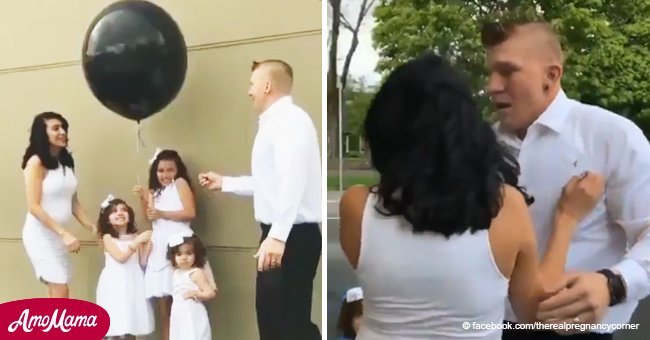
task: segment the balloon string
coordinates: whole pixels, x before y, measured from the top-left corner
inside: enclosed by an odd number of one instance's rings
[[[141,125],[139,121],[138,121],[137,125],[137,129],[136,146],[137,158],[140,159],[140,151],[142,142],[141,135]],[[137,184],[140,185],[140,167],[138,166],[137,176],[136,181],[137,179]]]

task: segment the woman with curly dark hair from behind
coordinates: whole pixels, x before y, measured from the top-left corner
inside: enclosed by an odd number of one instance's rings
[[[579,221],[593,208],[603,192],[603,178],[588,172],[570,179],[558,204],[548,246],[542,260],[538,262],[537,246],[527,205],[534,201],[518,185],[518,161],[510,157],[502,148],[489,124],[483,120],[464,79],[438,56],[427,54],[396,68],[389,76],[371,103],[364,125],[371,161],[380,178],[378,185],[371,187],[357,186],[347,189],[340,202],[341,229],[340,240],[344,253],[355,270],[364,293],[362,325],[356,339],[501,339],[505,300],[508,296],[520,321],[534,322],[538,299],[561,280],[570,240]]]

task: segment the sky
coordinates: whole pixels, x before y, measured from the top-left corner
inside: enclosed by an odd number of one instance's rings
[[[377,53],[372,46],[372,30],[375,24],[371,10],[364,19],[359,34],[359,43],[351,62],[349,74],[352,78],[364,80],[367,85],[374,85],[378,84],[381,78],[379,74],[374,71],[379,57]],[[338,57],[337,68],[340,73],[352,40],[352,35],[350,31],[341,26],[338,42]],[[342,0],[341,11],[352,25],[356,25],[356,21],[360,8],[361,0]],[[331,10],[328,5],[328,25],[331,25]]]

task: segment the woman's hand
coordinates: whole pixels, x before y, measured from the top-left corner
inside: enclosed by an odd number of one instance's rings
[[[61,236],[63,242],[69,252],[76,253],[80,250],[80,243],[78,239],[70,233],[66,231],[64,231]]]
[[[587,172],[580,176],[573,176],[562,190],[562,195],[559,201],[556,209],[556,213],[578,223],[591,212],[603,195],[604,191],[604,180],[602,176],[592,172]]]

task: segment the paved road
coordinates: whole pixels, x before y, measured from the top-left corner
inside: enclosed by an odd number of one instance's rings
[[[327,314],[328,340],[336,340],[336,325],[343,295],[348,288],[355,286],[357,282],[353,271],[345,258],[339,245],[338,237],[339,233],[338,216],[338,200],[341,196],[337,193],[331,192],[328,195],[328,204],[327,237],[328,244],[327,249],[328,272],[327,279]],[[615,340],[633,340],[650,339],[650,299],[645,299],[636,310],[631,323],[636,323],[640,324],[638,330],[631,330],[619,331],[615,336]]]

